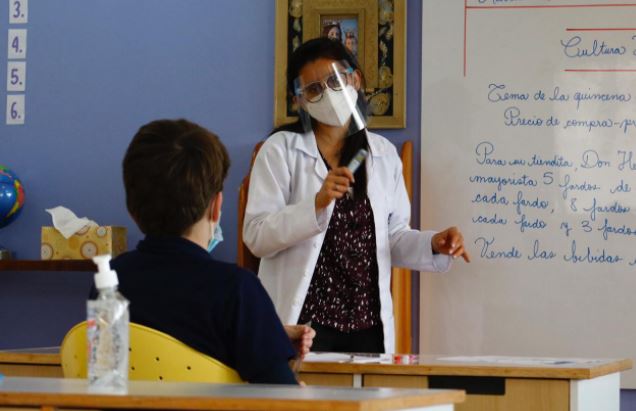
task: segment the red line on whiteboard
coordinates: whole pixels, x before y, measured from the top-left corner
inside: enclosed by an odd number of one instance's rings
[[[523,5],[513,6],[467,6],[467,8],[472,10],[483,9],[528,9],[569,8],[589,8],[612,7],[635,7],[636,3],[628,3],[622,4],[582,4],[560,5],[529,5],[521,6]]]
[[[566,69],[563,71],[568,72],[600,72],[598,73],[607,72],[632,72],[636,73],[636,69]]]
[[[555,5],[518,5],[496,6],[468,6],[468,0],[465,0],[464,9],[464,77],[466,77],[467,69],[467,23],[469,10],[478,10],[482,9],[486,10],[503,9],[536,9],[591,8],[633,7],[636,7],[636,3],[613,3],[605,4],[601,3],[591,4],[577,4]],[[566,31],[636,31],[636,28],[567,28]],[[575,69],[566,69],[565,72],[634,72],[635,70],[597,70]]]
[[[566,28],[566,31],[636,31],[636,28]]]
[[[466,69],[467,63],[467,1],[469,0],[465,0],[464,15],[464,40],[463,61],[464,65],[463,70],[464,77],[466,77],[467,67]]]

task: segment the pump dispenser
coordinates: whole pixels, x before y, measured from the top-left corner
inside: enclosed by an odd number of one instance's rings
[[[98,270],[94,277],[98,295],[96,300],[89,300],[87,304],[87,331],[89,354],[88,371],[89,387],[92,391],[103,392],[125,392],[127,387],[128,373],[129,325],[128,301],[117,291],[118,281],[116,272],[110,268],[111,255],[101,255],[93,258]]]
[[[101,290],[118,286],[118,280],[117,273],[110,268],[111,255],[100,255],[92,258],[94,262],[98,268],[98,272],[94,276],[95,285],[98,290]]]

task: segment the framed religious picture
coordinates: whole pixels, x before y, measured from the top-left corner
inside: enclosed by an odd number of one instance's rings
[[[405,51],[406,24],[405,17],[406,0],[276,0],[275,90],[274,123],[278,126],[295,121],[297,111],[293,99],[286,91],[286,71],[288,58],[294,50],[307,40],[322,36],[342,42],[358,61],[365,77],[369,122],[369,128],[404,128],[406,124],[405,89],[406,72]]]

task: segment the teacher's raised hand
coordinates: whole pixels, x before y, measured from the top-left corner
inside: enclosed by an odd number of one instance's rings
[[[457,227],[451,227],[434,235],[431,242],[433,252],[446,255],[452,256],[453,258],[462,257],[466,262],[470,262],[470,257],[467,251],[465,250],[463,236]]]
[[[315,205],[316,211],[320,210],[328,206],[333,200],[342,198],[347,192],[350,186],[354,181],[353,173],[346,167],[339,167],[332,170],[330,170],[324,182],[315,198]]]

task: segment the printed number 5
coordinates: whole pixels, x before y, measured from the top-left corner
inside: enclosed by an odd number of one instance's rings
[[[11,71],[11,83],[12,85],[16,85],[18,84],[20,79],[18,74],[19,72],[18,68],[13,68]]]
[[[8,73],[7,78],[7,91],[12,92],[25,91],[26,85],[26,61],[9,61],[7,68]]]

